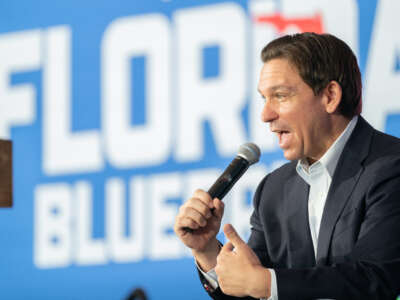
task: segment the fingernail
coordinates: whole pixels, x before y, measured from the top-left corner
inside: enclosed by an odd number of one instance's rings
[[[234,231],[232,226],[229,224],[227,224],[225,228],[225,233],[227,233],[228,234],[233,232]]]

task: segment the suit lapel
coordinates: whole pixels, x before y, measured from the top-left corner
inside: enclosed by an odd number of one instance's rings
[[[323,213],[318,237],[317,256],[317,265],[325,265],[328,258],[332,235],[335,225],[338,220],[356,185],[363,170],[362,162],[368,154],[373,130],[371,126],[360,116],[358,122],[353,132],[342,153],[337,166],[326,201]]]
[[[315,256],[310,231],[308,217],[308,203],[309,187],[305,181],[296,175],[286,182],[285,210],[287,213],[288,220],[287,218],[288,233],[289,237],[287,242],[289,250],[288,257],[288,267],[291,268],[310,267],[315,266]]]
[[[317,264],[325,264],[325,260],[328,255],[328,252],[334,227],[350,196],[355,186],[362,171],[362,168],[353,164],[349,165],[346,165],[346,160],[337,168],[341,168],[337,171],[338,180],[332,181],[332,185],[329,192],[324,209],[318,237],[317,258]]]

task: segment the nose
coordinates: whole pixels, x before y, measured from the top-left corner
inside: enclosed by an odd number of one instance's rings
[[[261,114],[261,117],[262,121],[266,123],[271,122],[277,119],[279,116],[277,111],[273,104],[268,100],[266,100],[263,107]]]

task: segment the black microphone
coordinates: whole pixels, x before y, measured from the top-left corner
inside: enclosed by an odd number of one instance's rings
[[[248,168],[251,165],[259,161],[260,154],[260,150],[258,146],[253,143],[245,143],[239,147],[239,150],[237,155],[228,166],[222,174],[210,188],[208,191],[212,199],[217,198],[221,200],[228,193],[232,187],[240,178]]]
[[[260,155],[260,150],[258,146],[253,143],[245,143],[239,147],[239,150],[237,155],[227,167],[222,174],[210,188],[208,191],[212,199],[217,198],[221,200],[230,190],[235,183],[236,183],[249,167],[251,165],[259,161]],[[182,228],[187,232],[193,232],[193,229],[186,227]],[[213,212],[214,208],[210,211]]]

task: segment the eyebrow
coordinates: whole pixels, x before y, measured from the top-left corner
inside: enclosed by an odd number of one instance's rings
[[[268,88],[268,91],[271,92],[275,92],[275,91],[280,89],[282,88],[286,89],[290,91],[294,91],[297,89],[295,88],[290,86],[284,85],[279,85],[275,86]],[[257,90],[260,94],[263,98],[264,97],[260,89],[258,87]]]

